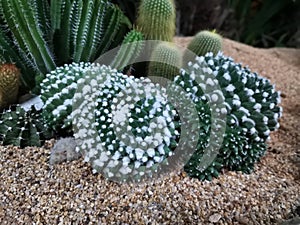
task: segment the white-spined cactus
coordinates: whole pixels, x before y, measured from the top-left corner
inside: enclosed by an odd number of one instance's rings
[[[165,89],[153,84],[149,79],[138,79],[126,76],[106,66],[102,66],[90,72],[90,76],[80,80],[80,90],[74,96],[74,105],[78,106],[74,109],[73,114],[75,129],[75,138],[81,143],[77,150],[83,151],[86,161],[90,162],[95,172],[103,172],[108,178],[120,180],[138,180],[146,175],[151,176],[157,168],[159,163],[165,163],[168,157],[172,155],[174,150],[177,146],[177,142],[179,137],[178,126],[175,121],[177,113],[168,102]]]

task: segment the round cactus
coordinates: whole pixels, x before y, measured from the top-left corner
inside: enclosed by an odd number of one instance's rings
[[[44,121],[41,115],[41,110],[38,110],[33,106],[29,109],[26,110],[19,105],[13,105],[9,109],[4,111],[0,116],[0,143],[3,145],[11,145],[18,146],[22,148],[29,146],[41,146],[44,141],[52,137],[52,133],[45,127]]]
[[[0,110],[12,104],[16,103],[18,95],[20,78],[20,70],[13,64],[1,64],[0,62]]]
[[[59,67],[50,73],[46,75],[46,78],[40,83],[41,89],[41,93],[40,97],[44,103],[43,116],[48,126],[53,130],[60,134],[70,133],[72,128],[72,120],[70,116],[72,109],[72,100],[75,93],[77,89],[77,81],[81,78],[85,76],[86,71],[92,68],[94,64],[88,63],[71,63],[73,64],[66,65],[62,67]]]
[[[159,40],[163,41],[172,42],[173,38],[175,34],[176,12],[174,2],[174,0],[142,0],[140,4],[137,20],[137,27],[144,35],[147,40]]]
[[[210,179],[218,174],[217,172],[223,167],[232,170],[239,170],[249,173],[253,169],[254,165],[264,154],[266,150],[266,146],[265,142],[269,137],[270,131],[279,127],[278,119],[281,117],[281,109],[278,105],[280,101],[280,95],[270,83],[270,81],[253,73],[247,68],[235,63],[232,59],[226,57],[220,53],[214,57],[212,53],[208,53],[205,57],[197,57],[196,63],[190,63],[187,69],[181,71],[181,75],[175,78],[176,84],[184,88],[188,94],[193,100],[201,118],[200,121],[207,121],[207,124],[202,124],[201,135],[197,150],[185,167],[185,171],[191,176],[195,176],[201,179]],[[210,111],[205,104],[214,99],[211,94],[211,98],[205,99],[205,93],[209,87],[208,82],[200,82],[205,79],[206,73],[204,70],[209,70],[217,81],[225,100],[226,110],[219,109],[227,112],[227,127],[224,136],[223,142],[218,154],[213,164],[204,170],[200,170],[197,166],[202,159],[203,154],[203,150],[206,146],[208,135],[213,124],[210,120]],[[201,78],[196,81],[197,76]]]
[[[96,74],[105,74],[105,80],[102,76],[91,77],[91,80],[85,81],[80,89],[89,91],[83,95],[81,91],[75,94],[74,100],[74,104],[79,106],[74,111],[73,115],[75,128],[75,138],[81,140],[81,144],[77,151],[82,150],[86,161],[91,162],[95,172],[101,172],[105,174],[107,178],[116,179],[121,181],[126,180],[138,180],[146,176],[151,176],[158,169],[158,164],[163,164],[167,162],[167,158],[172,155],[174,150],[177,146],[177,142],[179,137],[178,125],[175,121],[177,114],[171,105],[167,101],[165,89],[151,83],[149,79],[138,79],[121,74],[103,65]]]
[[[158,45],[153,51],[150,60],[148,72],[148,76],[164,77],[165,78],[172,81],[173,80],[175,76],[177,76],[182,65],[182,56],[181,51],[177,48],[175,44],[167,42],[165,42],[158,44]]]
[[[187,50],[191,51],[198,56],[203,56],[207,54],[208,52],[212,52],[215,55],[220,51],[222,50],[222,38],[215,30],[211,31],[206,30],[202,31],[201,31],[195,35],[195,36],[189,44],[187,48]],[[185,57],[189,56],[185,53]],[[185,59],[188,60],[192,60],[190,59]]]

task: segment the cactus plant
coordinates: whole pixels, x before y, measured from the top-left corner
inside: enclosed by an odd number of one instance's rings
[[[69,1],[65,0],[47,1],[32,0],[34,1],[1,0],[0,3],[1,8],[0,13],[4,20],[6,29],[0,29],[0,59],[4,59],[8,62],[15,62],[22,73],[21,79],[22,87],[31,90],[33,89],[37,81],[42,80],[45,74],[66,63],[86,61],[84,62],[93,61],[111,47],[118,45],[122,40],[128,29],[131,25],[127,17],[123,14],[119,8],[105,0],[97,0],[87,1],[79,0]]]
[[[91,63],[73,63],[71,64],[66,64],[65,66],[56,68],[57,69],[47,74],[45,78],[40,85],[41,87],[41,93],[40,97],[44,103],[43,111],[42,114],[49,128],[61,135],[71,134],[72,124],[70,115],[72,111],[72,100],[77,88],[77,81],[81,78],[85,76],[85,72],[93,66]]]
[[[171,80],[173,80],[175,76],[179,75],[179,71],[182,66],[182,56],[181,52],[175,44],[167,42],[163,42],[163,43],[158,44],[154,50],[153,51],[150,60],[148,72],[148,76],[164,77],[165,78]]]
[[[175,34],[175,28],[176,12],[175,7],[174,0],[155,0],[157,1],[149,0],[142,0],[140,4],[138,14],[137,21],[137,25],[138,29],[142,32],[147,40],[159,40],[163,41],[172,42]]]
[[[215,55],[220,51],[222,50],[222,38],[215,30],[211,31],[206,30],[202,31],[201,31],[195,35],[195,36],[191,41],[188,46],[184,57],[186,62],[190,61],[195,59],[190,57],[189,51],[193,52],[195,55],[199,56],[203,56],[207,54],[208,52],[212,52]]]
[[[103,172],[109,178],[121,180],[125,179],[139,179],[144,175],[151,175],[157,168],[157,164],[165,162],[168,156],[173,155],[172,151],[176,148],[179,133],[177,125],[173,122],[176,116],[176,112],[166,99],[165,89],[161,89],[153,84],[147,79],[136,79],[116,72],[117,71],[105,66],[101,66],[97,70],[96,74],[105,74],[105,76],[97,76],[93,75],[89,78],[85,77],[86,81],[81,81],[82,85],[80,89],[86,91],[84,95],[80,92],[76,93],[74,97],[74,104],[78,105],[73,112],[74,124],[76,127],[74,135],[81,143],[77,150],[83,151],[85,157],[85,161],[91,162],[95,172]]]
[[[8,109],[2,112],[0,116],[0,143],[3,145],[14,145],[23,148],[27,146],[41,146],[44,141],[52,137],[52,133],[46,129],[43,119],[41,115],[41,110],[37,110],[34,106],[27,110],[23,109],[20,105],[13,105]]]
[[[190,160],[185,166],[185,171],[192,176],[198,177],[200,179],[211,179],[211,173],[217,175],[216,171],[224,167],[231,170],[240,170],[247,173],[251,172],[255,164],[264,154],[266,150],[266,140],[269,138],[270,132],[279,127],[278,119],[281,117],[281,109],[278,105],[280,102],[280,93],[275,91],[275,87],[270,84],[270,81],[249,70],[236,63],[231,58],[225,57],[222,53],[218,53],[214,58],[213,53],[209,53],[202,57],[197,57],[195,63],[190,62],[188,66],[185,70],[181,70],[181,75],[175,78],[175,83],[185,89],[198,107],[196,107],[201,117],[200,121],[209,121],[207,124],[202,124],[202,129],[200,141],[197,150]],[[207,100],[203,101],[204,91],[207,91],[208,86],[201,83],[193,82],[195,76],[204,77],[207,69],[215,76],[224,96],[227,115],[227,126],[221,148],[213,164],[204,171],[200,171],[197,167],[203,154],[203,150],[206,146],[205,142],[208,138],[209,131],[211,126],[209,118],[211,113],[209,109],[205,109],[204,105],[206,104]]]
[[[18,94],[20,77],[20,70],[13,64],[0,64],[0,110],[10,105],[11,104],[16,103],[17,98]]]
[[[113,68],[115,68],[122,71],[125,67],[131,65],[138,56],[143,46],[143,38],[144,40],[142,33],[136,30],[131,30],[125,37],[121,46],[116,56],[113,61],[110,65]]]

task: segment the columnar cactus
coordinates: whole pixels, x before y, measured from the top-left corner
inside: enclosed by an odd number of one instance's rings
[[[0,110],[10,105],[11,104],[16,103],[18,94],[20,78],[20,70],[13,64],[0,64]]]
[[[176,12],[175,7],[174,0],[142,0],[140,4],[137,21],[137,26],[144,35],[147,40],[159,40],[163,41],[172,42],[175,32]]]
[[[82,84],[80,89],[85,91],[84,96],[80,91],[74,95],[74,104],[79,106],[73,111],[74,125],[77,127],[74,135],[81,143],[77,150],[83,151],[86,161],[91,162],[95,172],[103,172],[108,178],[121,180],[134,179],[139,179],[145,175],[150,175],[157,169],[157,165],[166,161],[168,157],[172,155],[174,150],[177,146],[177,142],[179,137],[178,126],[174,121],[176,116],[176,112],[166,99],[165,89],[159,87],[153,84],[147,79],[136,79],[116,72],[117,71],[105,66],[101,66],[95,74],[105,74],[105,77],[91,75],[86,81],[80,81]]]
[[[121,71],[126,67],[134,63],[134,60],[138,57],[143,46],[143,38],[144,40],[142,33],[136,30],[131,30],[125,37],[116,57],[115,57],[113,61],[110,65],[111,67]]]
[[[148,76],[150,76],[163,77],[172,81],[179,73],[179,71],[182,66],[182,55],[180,50],[175,44],[167,42],[159,43],[153,51],[150,60],[148,72]]]
[[[41,85],[41,93],[40,97],[44,103],[43,112],[43,116],[48,126],[53,130],[59,134],[70,134],[72,127],[72,120],[70,116],[72,109],[72,100],[77,88],[77,81],[85,76],[86,71],[92,68],[94,64],[88,63],[74,63],[58,68],[45,76],[47,77],[42,81]]]
[[[44,141],[52,137],[52,133],[46,129],[43,119],[41,115],[41,110],[37,110],[34,106],[28,110],[23,109],[20,105],[14,105],[9,109],[4,111],[0,116],[0,144],[5,145],[11,145],[18,146],[22,148],[29,146],[41,146]]]
[[[4,20],[4,25],[5,29],[0,29],[0,59],[10,62],[15,62],[22,72],[22,86],[28,90],[32,90],[39,80],[35,79],[40,76],[44,78],[45,74],[66,63],[77,62],[90,62],[96,60],[99,56],[110,48],[117,46],[122,42],[124,36],[132,25],[119,8],[112,4],[107,0],[93,0],[87,1],[79,0],[69,1],[65,0],[49,1],[31,0],[33,1],[17,0],[0,0],[0,15]]]

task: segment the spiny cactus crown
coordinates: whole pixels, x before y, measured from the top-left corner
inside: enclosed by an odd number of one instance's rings
[[[92,163],[95,172],[103,171],[109,177],[122,180],[125,179],[139,179],[145,175],[151,175],[157,168],[157,163],[163,163],[176,147],[179,134],[178,129],[178,125],[173,121],[176,116],[176,112],[168,102],[166,96],[166,90],[155,85],[147,79],[137,79],[123,75],[105,66],[101,66],[97,71],[92,71],[97,74],[90,77],[84,77],[89,81],[82,81],[81,89],[86,91],[84,95],[81,93],[76,93],[74,97],[74,104],[78,105],[78,109],[74,110],[73,116],[76,127],[75,137],[82,141],[79,150],[83,151],[85,156],[85,160]]]

